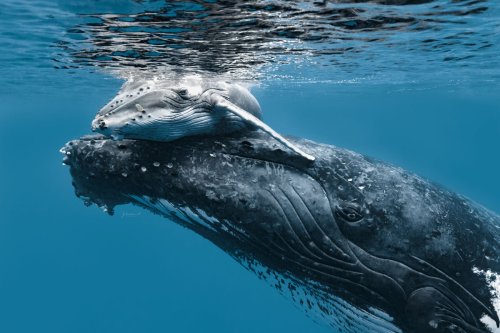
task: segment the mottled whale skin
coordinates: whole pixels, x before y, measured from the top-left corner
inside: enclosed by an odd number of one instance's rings
[[[303,307],[309,314],[326,320],[337,332],[499,332],[500,218],[483,207],[409,172],[344,149],[300,139],[288,140],[318,157],[314,163],[282,150],[262,132],[251,132],[244,136],[214,137],[192,137],[165,143],[128,140],[119,141],[88,137],[70,142],[61,150],[65,154],[64,163],[69,165],[77,195],[89,203],[95,203],[111,212],[116,205],[134,203],[169,218],[205,237]]]

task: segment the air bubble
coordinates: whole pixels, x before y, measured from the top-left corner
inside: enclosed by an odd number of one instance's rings
[[[154,162],[153,165],[155,167],[159,167],[160,165],[160,163],[158,162]]]
[[[167,169],[168,167],[169,169],[173,167],[173,164],[172,163],[168,163],[167,165]]]
[[[148,169],[144,166],[143,166],[140,168],[141,172],[146,172],[147,170]]]
[[[125,178],[129,175],[125,172],[124,172],[120,174]]]

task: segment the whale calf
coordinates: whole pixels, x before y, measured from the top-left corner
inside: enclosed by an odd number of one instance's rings
[[[99,111],[92,123],[92,130],[115,139],[138,139],[164,142],[173,141],[183,137],[201,135],[221,135],[251,129],[260,129],[297,154],[310,161],[314,161],[314,157],[299,148],[286,139],[261,120],[262,114],[259,103],[249,90],[239,84],[189,77],[182,80],[130,80],[126,82],[116,96]]]
[[[338,332],[498,332],[500,308],[500,217],[482,206],[407,171],[347,150],[302,139],[287,138],[291,143],[317,156],[314,163],[285,151],[261,131],[222,137],[187,137],[171,142],[152,142],[136,140],[113,141],[103,137],[85,137],[68,143],[61,149],[72,176],[76,194],[88,203],[94,203],[112,213],[115,206],[132,203],[158,213],[206,238],[302,307],[310,315],[322,318]]]

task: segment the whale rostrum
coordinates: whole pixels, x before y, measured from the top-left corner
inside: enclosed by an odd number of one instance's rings
[[[117,205],[132,203],[162,215],[200,234],[304,308],[310,315],[322,318],[338,332],[498,332],[500,305],[500,217],[477,204],[440,186],[399,168],[347,150],[306,140],[287,138],[292,144],[316,157],[313,164],[286,150],[262,131],[252,131],[217,137],[187,137],[171,142],[152,142],[136,140],[113,141],[103,137],[87,137],[69,142],[62,149],[65,164],[69,165],[76,194],[87,202],[106,208],[110,214]]]

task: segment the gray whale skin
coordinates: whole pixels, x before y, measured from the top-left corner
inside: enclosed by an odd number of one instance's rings
[[[500,286],[500,218],[483,207],[404,170],[346,150],[301,139],[289,140],[318,158],[313,163],[289,154],[261,131],[224,137],[192,137],[166,143],[128,140],[115,141],[100,137],[86,137],[69,142],[62,149],[65,164],[69,165],[76,194],[89,204],[94,203],[112,212],[116,205],[134,203],[166,217],[200,234],[304,308],[310,316],[324,320],[338,332],[498,332]]]

